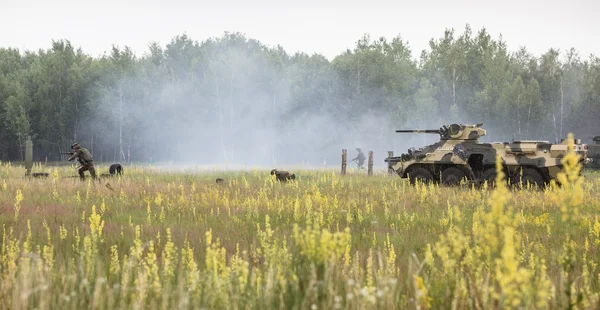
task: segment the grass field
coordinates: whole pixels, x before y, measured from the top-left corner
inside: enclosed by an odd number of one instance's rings
[[[51,172],[48,179],[24,179],[23,168],[4,163],[0,167],[0,278],[0,304],[9,309],[112,309],[116,308],[185,309],[257,309],[480,308],[598,308],[600,241],[600,173],[586,172],[582,181],[576,171],[563,180],[563,187],[551,187],[545,190],[497,188],[448,188],[435,185],[410,185],[405,180],[379,172],[372,177],[355,173],[343,176],[332,170],[293,171],[298,178],[287,185],[274,181],[267,171],[173,173],[142,167],[127,167],[122,177],[83,182],[67,176],[76,175],[72,167],[37,167],[33,170]],[[215,184],[215,177],[226,178],[226,185]]]

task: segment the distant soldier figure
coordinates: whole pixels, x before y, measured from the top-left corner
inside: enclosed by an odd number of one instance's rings
[[[270,173],[271,175],[275,175],[276,176],[276,180],[282,182],[286,182],[289,180],[295,180],[296,177],[295,174],[292,174],[288,173],[290,172],[273,169],[272,169]]]
[[[72,161],[73,159],[77,158],[81,166],[78,170],[81,180],[85,179],[84,172],[89,170],[90,173],[93,178],[96,179],[96,175],[94,166],[93,162],[93,158],[90,152],[86,148],[80,147],[78,143],[74,143],[71,147],[74,151],[69,153],[71,155],[68,159],[68,161]]]
[[[366,157],[362,151],[361,148],[356,148],[356,149],[358,152],[358,154],[356,158],[352,159],[352,161],[357,161],[357,164],[359,169],[363,169],[363,165],[366,159]]]

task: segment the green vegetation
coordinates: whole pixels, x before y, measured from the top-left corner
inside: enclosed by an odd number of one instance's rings
[[[136,57],[130,49],[115,47],[102,57],[90,57],[67,41],[54,41],[49,49],[22,54],[11,48],[0,48],[0,122],[4,129],[0,133],[0,160],[21,160],[25,135],[32,135],[35,146],[34,159],[58,160],[58,152],[76,141],[88,147],[99,161],[148,161],[177,160],[189,151],[190,143],[201,146],[194,158],[202,157],[204,163],[239,162],[245,154],[262,154],[267,140],[271,150],[286,150],[285,156],[274,151],[266,156],[276,158],[278,163],[323,162],[323,154],[339,154],[339,147],[330,143],[341,137],[368,137],[369,143],[389,147],[397,137],[392,130],[407,126],[415,127],[438,126],[451,122],[470,123],[484,122],[491,140],[542,139],[553,141],[565,138],[568,131],[583,139],[595,134],[600,108],[600,62],[598,57],[579,57],[575,50],[561,51],[550,49],[545,54],[537,56],[493,38],[483,29],[475,33],[467,26],[462,33],[446,30],[441,37],[432,39],[430,46],[418,60],[411,57],[410,46],[399,37],[373,40],[367,36],[358,40],[353,48],[330,60],[320,55],[288,54],[278,47],[268,47],[255,40],[233,32],[198,42],[184,35],[175,37],[165,47],[152,42],[143,57]],[[328,132],[327,137],[317,141],[312,135],[298,133]],[[320,154],[307,153],[306,149],[320,149]],[[294,143],[286,141],[292,135]]]
[[[146,165],[127,165],[123,176],[80,182],[73,166],[35,166],[32,172],[50,172],[49,178],[27,178],[15,161],[22,161],[24,141],[29,134],[35,143],[34,160],[55,160],[74,140],[91,149],[97,162],[148,162],[192,160],[196,163],[256,164],[259,155],[279,163],[313,162],[339,154],[336,138],[365,139],[378,146],[393,145],[394,130],[402,126],[439,126],[443,122],[484,122],[492,139],[561,139],[571,132],[582,139],[596,128],[600,101],[600,58],[580,59],[573,49],[562,54],[552,49],[538,58],[521,49],[511,54],[503,41],[492,39],[484,29],[474,35],[468,26],[460,36],[446,30],[418,60],[411,59],[409,46],[398,37],[391,40],[363,38],[350,50],[329,61],[320,55],[286,54],[280,47],[272,48],[236,33],[197,43],[185,35],[176,37],[164,48],[152,42],[148,53],[138,59],[128,48],[113,48],[108,55],[93,59],[66,41],[53,41],[51,49],[21,54],[15,49],[0,49],[0,203],[0,304],[9,309],[94,309],[135,308],[166,309],[251,309],[480,308],[599,308],[600,173],[587,170],[581,179],[574,154],[567,155],[561,181],[542,191],[529,188],[506,188],[498,178],[498,188],[416,186],[381,171],[370,177],[352,170],[344,177],[334,170],[294,170],[297,180],[280,184],[265,170],[223,172],[216,170],[173,172]],[[109,167],[100,164],[96,171],[105,173]],[[224,184],[214,182],[223,176]]]
[[[80,182],[71,167],[51,167],[49,179],[24,179],[23,169],[4,164],[0,168],[0,187],[2,235],[0,242],[0,303],[12,309],[153,308],[235,309],[248,308],[306,309],[423,308],[469,307],[478,308],[594,308],[598,306],[598,252],[600,248],[600,221],[598,217],[600,182],[597,172],[585,172],[586,180],[579,179],[575,160],[568,159],[566,174],[561,176],[562,187],[553,186],[544,191],[529,189],[448,188],[417,184],[414,188],[400,178],[379,173],[371,177],[351,171],[346,177],[330,170],[296,171],[297,181],[285,184],[274,181],[267,171],[179,173],[170,173],[149,167],[129,167],[123,177]],[[215,177],[225,177],[226,185],[215,184]]]

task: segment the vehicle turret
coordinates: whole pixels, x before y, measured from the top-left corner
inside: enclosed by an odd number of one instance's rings
[[[479,140],[479,138],[486,135],[486,130],[480,127],[484,124],[480,123],[476,125],[452,124],[449,126],[444,125],[439,129],[418,129],[400,130],[396,130],[397,133],[421,133],[440,134],[440,140]]]

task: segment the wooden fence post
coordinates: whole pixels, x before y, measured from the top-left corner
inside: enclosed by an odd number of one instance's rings
[[[26,176],[30,176],[33,164],[33,144],[30,136],[27,136],[26,142],[25,155],[25,159],[24,163],[26,171]]]
[[[392,175],[394,171],[391,166],[391,163],[388,161],[388,174],[391,175]],[[388,160],[391,158],[393,157],[393,151],[388,151]]]
[[[373,172],[373,151],[369,151],[368,166],[368,175],[371,176],[372,176]]]
[[[346,174],[347,158],[347,149],[342,149],[342,161],[341,170],[341,174],[344,175]]]

